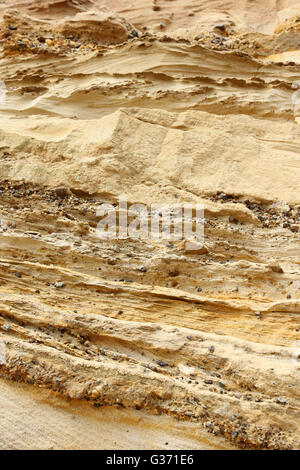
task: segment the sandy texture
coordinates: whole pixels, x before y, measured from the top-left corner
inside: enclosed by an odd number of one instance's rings
[[[0,448],[179,449],[300,449],[299,345],[300,337],[299,189],[300,55],[299,9],[296,1],[154,1],[54,1],[40,2],[0,2],[0,212]],[[121,193],[132,203],[177,205],[202,203],[205,207],[205,248],[193,254],[181,240],[170,244],[165,240],[100,240],[97,236],[97,208],[104,203],[117,204]]]

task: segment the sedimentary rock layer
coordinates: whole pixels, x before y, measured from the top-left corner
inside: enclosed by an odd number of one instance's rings
[[[295,13],[295,2],[284,2],[259,24],[253,2],[230,2],[219,15],[220,1],[207,11],[207,2],[191,2],[189,13],[176,2],[153,2],[150,13],[170,16],[170,22],[156,32],[143,1],[127,11],[124,2],[90,2],[55,2],[44,8],[24,1],[17,11],[2,8],[0,78],[2,83],[0,99],[0,366],[3,413],[1,419],[0,448],[38,448],[171,448],[213,448],[286,449],[299,448],[299,286],[299,116],[297,84],[300,68],[290,44],[300,40],[298,31],[282,25],[274,36],[264,34]],[[184,240],[99,239],[97,209],[108,202],[117,206],[120,195],[126,195],[129,204],[167,204],[171,207],[203,203],[205,219],[205,248],[194,253],[186,249]],[[19,419],[9,428],[20,408],[12,404],[17,399],[25,410],[41,410],[41,419],[34,411],[28,423],[44,437],[28,433]],[[86,434],[87,426],[98,432],[101,424],[104,441]],[[50,434],[40,423],[45,418],[55,424]],[[186,27],[200,35],[183,36]],[[70,439],[76,420],[77,439]],[[224,17],[240,19],[224,25]],[[223,23],[215,25],[221,13]]]

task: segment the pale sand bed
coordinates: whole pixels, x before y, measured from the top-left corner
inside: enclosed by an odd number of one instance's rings
[[[95,409],[90,404],[69,402],[47,391],[41,390],[34,390],[29,386],[8,382],[0,379],[0,449],[22,449],[26,450],[31,449],[130,449],[220,449],[229,448],[221,440],[209,435],[209,441],[204,431],[200,431],[196,424],[194,429],[191,423],[185,424],[168,417],[149,415],[141,411],[129,410],[107,407]]]

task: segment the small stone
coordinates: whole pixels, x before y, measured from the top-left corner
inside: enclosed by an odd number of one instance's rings
[[[281,201],[275,203],[270,206],[273,210],[274,209],[278,212],[282,214],[287,213],[290,211],[290,206],[283,201]]]
[[[18,272],[16,272],[15,275],[17,278],[22,278],[22,274]]]
[[[225,31],[226,30],[226,26],[225,23],[215,23],[213,26],[213,27],[222,31]]]
[[[213,345],[209,347],[209,351],[210,353],[214,353],[215,349],[215,348]]]
[[[219,384],[219,385],[221,388],[225,388],[225,384],[224,383],[220,381]]]
[[[10,330],[10,325],[6,324],[5,323],[2,327],[3,330],[8,331]]]
[[[192,336],[188,335],[186,338],[189,340],[192,340]]]
[[[271,265],[269,266],[271,270],[275,273],[282,273],[284,272],[280,265],[278,264],[273,264],[275,265]]]
[[[239,433],[237,431],[233,431],[232,434],[232,438],[235,439],[238,435]]]
[[[67,197],[69,195],[69,191],[68,189],[63,187],[60,187],[55,189],[55,192],[58,197],[63,198]]]
[[[142,268],[138,268],[138,272],[139,271],[144,273],[147,272],[147,268],[144,266],[140,267]]]
[[[287,299],[291,299],[291,295],[289,293],[286,297]]]
[[[58,281],[60,282],[55,282],[54,284],[55,288],[63,288],[65,286],[64,282],[62,282]]]

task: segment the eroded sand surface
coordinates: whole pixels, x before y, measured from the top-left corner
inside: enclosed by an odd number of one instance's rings
[[[1,403],[5,412],[1,410],[0,423],[1,427],[0,446],[1,451],[9,448],[13,450],[66,449],[76,450],[85,449],[93,450],[104,449],[169,449],[176,449],[223,450],[228,448],[228,443],[221,439],[214,437],[195,423],[175,421],[172,417],[162,416],[154,416],[144,412],[130,409],[104,407],[96,410],[82,401],[66,400],[52,393],[41,390],[36,391],[31,387],[13,383],[0,381]]]
[[[300,117],[300,6],[298,1],[189,1],[121,1],[85,1],[0,2],[0,29],[0,268],[0,448],[179,449],[300,449],[299,341],[300,285],[299,245]],[[132,203],[177,205],[203,203],[205,207],[205,250],[189,253],[182,241],[169,243],[165,240],[100,240],[96,233],[98,205],[105,203],[117,204],[122,193]]]

